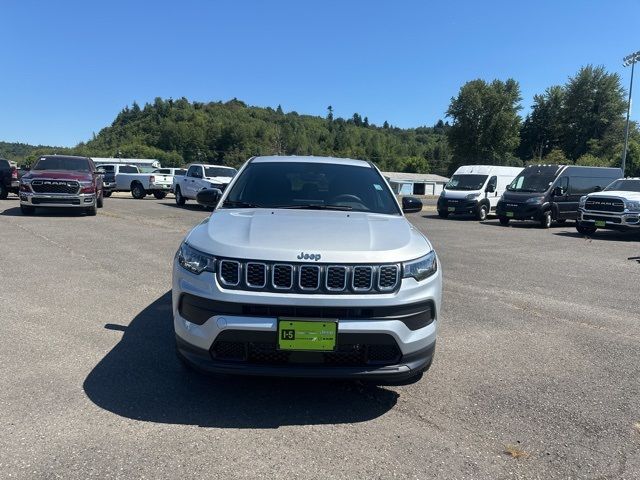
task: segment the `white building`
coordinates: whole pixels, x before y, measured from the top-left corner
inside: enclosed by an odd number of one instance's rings
[[[382,172],[389,183],[392,189],[396,194],[405,195],[439,195],[442,191],[445,184],[450,180],[448,178],[433,174],[408,173],[398,172]]]

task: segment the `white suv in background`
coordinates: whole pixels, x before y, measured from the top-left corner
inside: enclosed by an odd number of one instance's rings
[[[366,378],[381,382],[416,380],[431,364],[434,354],[442,288],[442,275],[437,256],[428,239],[404,217],[403,212],[419,212],[423,206],[417,198],[405,197],[401,208],[383,176],[372,163],[359,160],[313,157],[277,157],[255,157],[246,163],[224,193],[214,188],[200,191],[197,202],[216,209],[209,218],[190,231],[175,255],[172,290],[174,323],[178,354],[184,361],[200,370],[214,373],[308,377]]]

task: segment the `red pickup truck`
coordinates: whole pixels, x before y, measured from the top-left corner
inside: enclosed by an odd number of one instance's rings
[[[87,157],[48,155],[39,158],[30,172],[24,175],[20,180],[19,191],[21,211],[24,215],[29,215],[35,212],[36,207],[66,207],[83,209],[87,215],[96,215],[97,209],[103,207],[103,189],[102,176],[97,170],[92,160]]]

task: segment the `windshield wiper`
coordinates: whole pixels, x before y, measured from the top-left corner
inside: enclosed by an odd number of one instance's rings
[[[287,205],[271,206],[268,208],[281,209],[297,209],[320,210],[328,210],[349,211],[353,209],[352,207],[343,205],[332,205],[312,204],[307,205]]]
[[[242,201],[226,200],[222,203],[224,207],[248,208],[259,208],[262,206],[255,204],[251,203]]]

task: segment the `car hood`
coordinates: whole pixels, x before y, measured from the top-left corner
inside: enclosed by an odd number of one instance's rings
[[[524,202],[531,198],[535,198],[542,197],[546,196],[546,192],[521,192],[505,191],[501,198],[503,201],[520,202]]]
[[[40,178],[44,179],[67,180],[90,181],[94,178],[91,173],[75,171],[47,170],[32,171],[33,170],[21,177],[26,180],[31,178],[31,180]]]
[[[374,214],[359,212],[291,210],[277,209],[220,209],[213,212],[210,218],[193,229],[187,237],[187,242],[195,248],[214,255],[233,258],[289,262],[306,261],[298,257],[302,254],[320,255],[319,263],[389,263],[411,260],[424,255],[433,249],[427,239],[402,216]]]
[[[447,199],[455,199],[457,200],[462,199],[466,199],[467,196],[471,194],[482,193],[482,190],[443,190],[443,193],[441,193],[441,197]]]
[[[232,177],[223,177],[217,176],[219,177],[205,177],[205,179],[214,183],[229,184],[232,179]]]
[[[587,196],[590,198],[601,198],[599,197],[607,198],[614,197],[622,199],[632,200],[636,201],[640,201],[640,192],[626,191],[617,191],[611,190],[613,191],[604,191],[592,193]]]

